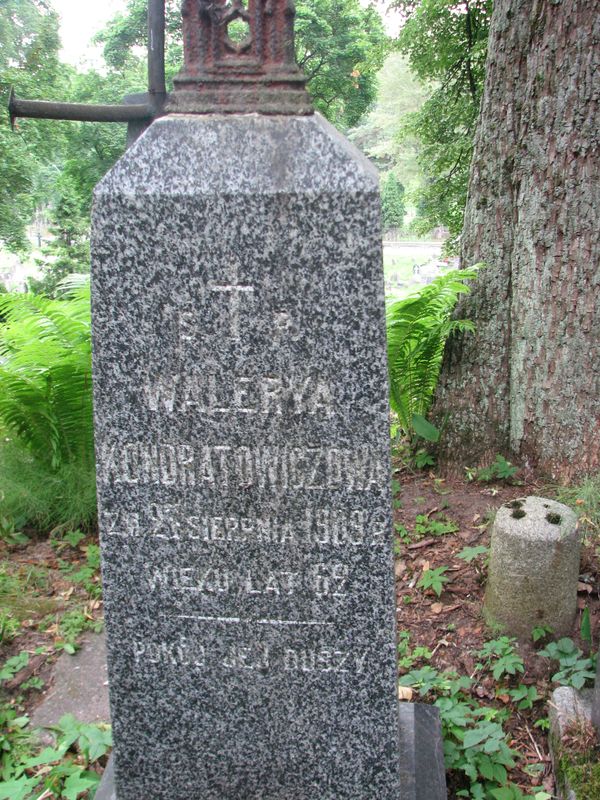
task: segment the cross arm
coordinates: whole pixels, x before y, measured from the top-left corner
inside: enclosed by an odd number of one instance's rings
[[[50,101],[38,101],[24,100],[16,97],[13,89],[11,89],[8,107],[11,123],[14,127],[15,120],[20,117],[84,121],[109,122],[128,122],[136,120],[152,119],[155,115],[155,107],[149,103],[143,103],[114,105],[66,103]]]
[[[13,89],[11,89],[8,108],[12,127],[18,117],[100,122],[120,122],[151,121],[161,114],[166,99],[164,46],[165,40],[165,0],[148,0],[148,93],[146,102],[138,103],[112,105],[100,104],[84,104],[26,100],[16,97]]]

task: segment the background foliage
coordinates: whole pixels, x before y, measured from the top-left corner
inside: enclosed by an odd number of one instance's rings
[[[406,21],[398,40],[398,48],[407,57],[413,73],[422,80],[429,83],[431,93],[421,108],[406,120],[405,131],[415,137],[419,143],[418,160],[425,178],[417,198],[418,214],[416,228],[418,232],[425,232],[440,225],[446,226],[455,242],[462,229],[470,165],[473,153],[473,140],[483,92],[488,36],[492,10],[492,0],[419,0],[395,0],[394,6],[403,12]]]
[[[52,242],[43,248],[38,259],[44,275],[43,280],[29,284],[34,291],[52,294],[63,277],[73,271],[82,272],[88,269],[89,219],[93,187],[121,155],[125,145],[125,125],[19,120],[13,134],[5,117],[0,122],[0,247],[23,254],[30,248],[26,228],[37,218],[40,231],[49,225]],[[120,103],[125,95],[146,91],[146,0],[129,0],[125,13],[117,14],[96,38],[103,45],[107,69],[79,71],[59,61],[58,19],[50,0],[0,0],[0,102],[5,107],[11,85],[19,97],[57,99],[73,102]],[[363,8],[358,0],[299,0],[297,11],[297,57],[310,80],[309,88],[317,108],[339,127],[355,125],[375,99],[377,88],[376,76],[390,47],[380,16],[374,8]],[[180,0],[167,0],[167,75],[170,84],[182,61]]]
[[[382,180],[381,189],[382,214],[384,231],[391,229],[395,229],[399,230],[403,228],[406,213],[405,198],[405,188],[393,172],[389,172]]]
[[[6,524],[20,527],[27,524],[45,529],[64,526],[73,528],[90,524],[95,515],[95,470],[93,442],[89,281],[73,282],[62,298],[53,300],[34,294],[5,294],[0,299],[0,314],[4,320],[0,333],[0,470],[2,493],[0,508]]]

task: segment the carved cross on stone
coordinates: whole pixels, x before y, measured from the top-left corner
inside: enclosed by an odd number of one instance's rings
[[[268,114],[312,114],[313,110],[305,88],[306,80],[296,64],[294,48],[294,28],[295,8],[293,0],[247,0],[247,4],[242,0],[185,0],[183,6],[184,68],[175,79],[175,91],[169,100],[167,111],[189,113],[235,113],[256,112]],[[232,24],[237,21],[248,28],[245,36],[238,41],[232,34]]]

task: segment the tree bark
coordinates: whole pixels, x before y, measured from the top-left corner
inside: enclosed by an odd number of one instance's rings
[[[498,452],[510,452],[556,477],[571,477],[600,468],[600,15],[597,0],[496,0],[490,34],[486,83],[475,146],[462,242],[463,265],[486,262],[471,296],[462,302],[457,313],[475,321],[477,333],[452,340],[447,347],[433,413],[437,420],[450,413],[441,459],[482,464]]]

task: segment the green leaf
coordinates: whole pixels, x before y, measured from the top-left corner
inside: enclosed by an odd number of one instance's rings
[[[468,563],[470,563],[481,555],[485,555],[489,552],[489,548],[485,546],[479,545],[481,546],[470,547],[466,547],[462,549],[460,553],[458,553],[456,557],[461,559]]]
[[[85,771],[80,773],[74,774],[68,777],[64,785],[62,796],[66,800],[77,800],[80,794],[98,786],[100,779],[98,774],[89,771]]]
[[[9,680],[22,669],[28,665],[29,661],[29,654],[23,650],[22,652],[6,661],[4,665],[0,669],[0,682]]]
[[[512,791],[509,787],[505,787],[498,789],[492,789],[490,793],[495,800],[514,800],[514,796]]]
[[[23,776],[18,779],[0,783],[0,800],[27,800],[30,794],[39,783],[39,778],[28,778]]]
[[[61,760],[64,756],[67,749],[65,746],[58,749],[50,748],[46,748],[38,755],[26,761],[23,766],[27,769],[48,764],[54,763]]]
[[[415,294],[389,305],[386,310],[386,322],[388,346],[388,370],[390,382],[390,405],[397,414],[400,424],[406,433],[414,432],[429,441],[439,441],[439,431],[424,418],[431,403],[439,375],[445,343],[449,336],[459,331],[468,329],[464,322],[450,319],[459,295],[465,287],[462,281],[473,279],[478,271],[474,270],[453,271],[440,276]]]
[[[477,727],[466,732],[463,741],[463,746],[466,748],[474,747],[487,739],[489,735],[489,731],[487,727]]]
[[[440,437],[440,431],[432,424],[421,415],[413,412],[412,419],[413,430],[421,437],[432,443],[438,442]]]
[[[591,627],[590,612],[587,606],[583,611],[582,615],[580,631],[582,640],[586,642],[591,646],[592,644],[592,636]]]

